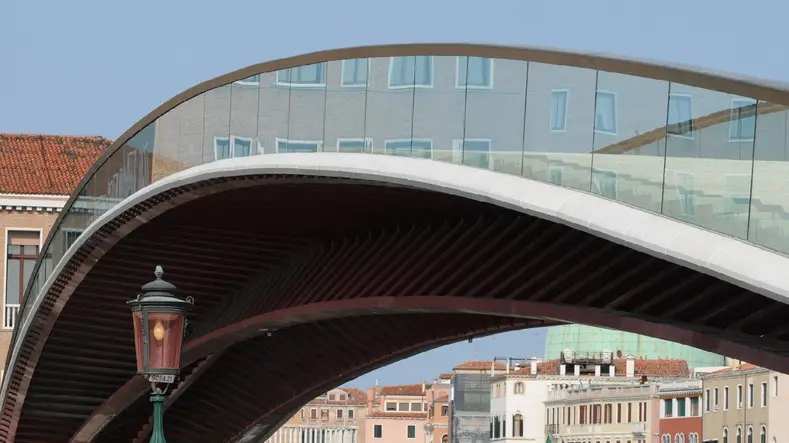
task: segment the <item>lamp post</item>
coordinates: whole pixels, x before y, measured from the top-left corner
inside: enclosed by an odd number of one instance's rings
[[[168,386],[174,382],[180,370],[180,356],[186,321],[186,315],[194,303],[193,297],[188,297],[183,300],[175,296],[176,287],[162,279],[164,270],[158,265],[155,270],[156,280],[142,286],[142,292],[133,300],[126,302],[132,311],[137,365],[137,374],[145,377],[151,384],[152,393],[150,399],[153,406],[153,428],[150,443],[166,443],[163,430],[163,405]]]

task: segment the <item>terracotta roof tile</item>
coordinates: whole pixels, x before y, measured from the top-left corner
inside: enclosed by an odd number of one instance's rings
[[[439,375],[439,379],[446,380],[446,379],[450,379],[452,378],[454,374],[450,373],[443,373]]]
[[[690,370],[686,360],[664,359],[635,359],[635,376],[645,375],[649,377],[690,377]],[[537,370],[537,375],[551,375],[558,374],[560,361],[559,358],[538,363]],[[626,374],[626,359],[614,359],[615,374],[621,376]],[[511,371],[510,374],[515,375],[531,375],[531,370],[530,366],[525,366],[515,371]]]
[[[394,412],[376,411],[372,411],[368,413],[367,418],[400,418],[423,419],[427,419],[427,413],[403,412]]]
[[[71,194],[87,171],[104,151],[112,142],[102,137],[89,137],[42,135],[0,134],[0,193],[66,195]]]
[[[483,361],[478,360],[474,361],[468,361],[454,367],[453,370],[489,370],[491,367],[492,361]],[[500,362],[495,362],[495,369],[505,369],[505,364]]]
[[[394,386],[385,386],[381,389],[380,394],[381,396],[390,395],[415,396],[420,396],[424,395],[423,385],[421,383],[419,384],[398,385]],[[429,387],[430,385],[426,383],[425,388]]]
[[[366,393],[360,389],[356,388],[345,388],[339,388],[347,394],[345,400],[339,400],[337,396],[334,400],[330,400],[327,394],[306,402],[309,405],[365,405],[367,402]]]
[[[759,366],[749,363],[744,363],[734,368],[726,368],[704,374],[704,375],[717,374],[733,372],[745,371],[755,369],[759,367]]]

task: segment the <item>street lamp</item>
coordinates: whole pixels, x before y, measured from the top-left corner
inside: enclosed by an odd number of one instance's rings
[[[183,300],[175,296],[176,287],[162,279],[164,269],[160,266],[156,266],[155,272],[156,280],[142,286],[142,292],[133,300],[126,302],[132,311],[137,365],[137,374],[145,377],[151,384],[152,392],[150,400],[153,405],[153,429],[150,443],[166,443],[163,430],[163,405],[168,385],[174,383],[180,369],[180,356],[186,321],[186,315],[194,303],[193,297],[188,297]]]

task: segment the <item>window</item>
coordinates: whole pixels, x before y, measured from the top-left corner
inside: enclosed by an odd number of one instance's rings
[[[737,385],[737,409],[742,409],[742,385]]]
[[[340,401],[345,401],[346,399],[346,395],[344,394],[339,394],[339,396],[338,396]]]
[[[456,82],[456,87],[461,88],[480,88],[484,89],[491,88],[493,84],[493,59],[482,57],[471,57],[459,56],[457,59]]]
[[[754,406],[754,387],[753,383],[749,383],[748,388],[748,408],[753,408]]]
[[[615,135],[617,131],[616,99],[616,95],[611,92],[597,91],[596,95],[595,114],[595,121],[594,128],[596,132],[605,133]]]
[[[694,178],[693,174],[677,171],[675,171],[675,178],[680,206],[680,208],[682,215],[689,216],[695,216],[695,199]]]
[[[320,413],[322,421],[323,420],[328,420],[329,418],[329,410],[327,409],[321,409]]]
[[[390,63],[388,83],[389,88],[433,87],[433,56],[404,56],[402,57],[390,57]]]
[[[235,136],[229,137],[214,137],[214,145],[215,159],[219,160],[236,157],[243,157],[253,155],[252,148],[252,139],[250,138]]]
[[[692,107],[692,98],[690,95],[676,94],[670,94],[668,104],[667,133],[671,135],[689,138],[694,138],[693,128]]]
[[[247,78],[233,82],[238,85],[253,86],[258,86],[260,83],[260,74],[256,74]]]
[[[447,416],[448,414],[448,405],[442,405],[441,408],[441,416]]]
[[[753,429],[750,425],[747,430],[747,443],[753,443]]]
[[[448,443],[448,435],[446,434],[444,434],[441,439],[441,443]]]
[[[326,62],[309,65],[301,66],[277,71],[276,76],[276,84],[297,87],[321,87],[326,85]]]
[[[592,172],[592,179],[593,191],[599,195],[610,198],[615,199],[617,198],[617,175],[615,171],[602,170],[594,168]]]
[[[766,428],[765,426],[761,426],[760,435],[760,443],[766,443]]]
[[[741,427],[738,426],[736,432],[736,443],[742,443],[742,432]]]
[[[408,439],[412,439],[416,438],[416,426],[414,425],[408,425],[407,430],[407,437]]]
[[[661,443],[671,443],[671,438],[669,434],[663,434],[661,438]]]
[[[729,408],[729,387],[727,386],[725,387],[724,388],[724,399],[723,410],[728,410]]]
[[[731,102],[731,115],[729,125],[729,142],[752,142],[754,138],[756,121],[756,109],[757,105],[754,100],[744,99],[733,99]]]
[[[762,382],[761,385],[761,389],[760,393],[761,399],[761,407],[766,407],[767,405],[767,399],[768,395],[767,382]]]
[[[679,417],[686,417],[686,399],[684,398],[681,398],[677,399],[677,411],[676,416]]]
[[[774,376],[773,379],[774,390],[773,391],[773,396],[778,396],[779,391],[778,388],[779,384],[779,380],[778,376]]]
[[[313,419],[317,419],[317,410],[315,409],[311,409],[310,412],[310,418]]]
[[[339,419],[343,419],[343,410],[341,409],[337,409],[336,412],[336,418]]]
[[[673,399],[665,399],[664,402],[664,416],[667,417],[672,417],[673,415]]]
[[[389,140],[385,141],[385,149],[387,154],[391,155],[408,156],[424,158],[432,158],[432,140],[402,139],[404,140]]]
[[[322,141],[313,141],[291,140],[276,138],[277,153],[294,153],[317,152],[322,148]]]
[[[342,61],[341,87],[365,87],[368,82],[368,73],[370,70],[371,60],[366,58],[362,58],[358,59],[350,59]]]
[[[353,418],[354,420],[354,411],[353,409],[349,409],[347,413],[347,418],[352,420]]]
[[[3,327],[10,330],[15,327],[19,309],[27,285],[32,274],[34,265],[39,255],[40,231],[7,231],[6,285]]]
[[[516,382],[514,385],[514,394],[524,394],[524,384],[521,382]]]
[[[517,414],[513,416],[512,433],[512,437],[523,437],[523,418],[521,414]]]
[[[491,153],[491,140],[487,139],[467,139],[463,140],[453,140],[453,158],[456,163],[461,163],[465,165],[481,168],[489,168],[491,165],[490,157]]]
[[[372,153],[373,145],[373,138],[338,138],[337,141],[338,152],[353,153]]]
[[[726,428],[723,429],[722,438],[722,443],[728,443],[728,429]]]
[[[409,403],[404,402],[400,402],[398,405],[398,411],[403,412],[410,412]]]
[[[336,398],[335,394],[329,394],[328,399],[330,401],[334,401]]]
[[[375,424],[374,427],[374,438],[379,439],[383,438],[382,437],[382,425],[380,424]]]
[[[690,400],[690,406],[691,408],[690,415],[695,417],[700,415],[699,406],[699,397],[692,397]]]
[[[719,405],[719,388],[714,388],[714,408],[717,412]]]
[[[411,403],[411,407],[410,411],[413,412],[422,412],[422,403]]]
[[[566,131],[567,117],[567,107],[569,91],[567,90],[553,90],[551,93],[550,116],[550,130],[554,132]]]
[[[397,411],[397,403],[393,402],[386,402],[386,411]]]
[[[675,443],[684,443],[684,434],[678,433],[679,434],[675,434]]]

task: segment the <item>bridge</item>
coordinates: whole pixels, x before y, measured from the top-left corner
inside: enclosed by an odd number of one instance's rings
[[[680,342],[789,373],[789,240],[789,145],[787,141],[789,86],[658,63],[537,48],[449,44],[420,44],[364,47],[318,52],[251,66],[198,85],[163,104],[123,134],[87,174],[54,226],[26,290],[3,379],[0,442],[142,442],[151,430],[147,384],[135,375],[131,322],[124,302],[134,296],[158,263],[164,266],[166,278],[197,300],[183,352],[184,369],[165,406],[169,441],[236,442],[264,438],[313,396],[375,368],[440,345],[509,330],[575,322],[625,330]]]

